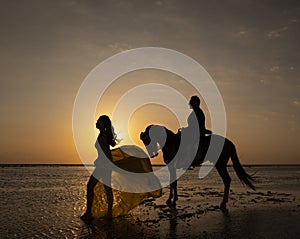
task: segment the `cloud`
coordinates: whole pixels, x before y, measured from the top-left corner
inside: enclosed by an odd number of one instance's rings
[[[267,37],[270,39],[274,39],[282,37],[283,33],[287,31],[288,29],[288,27],[286,26],[282,27],[281,28],[270,31],[267,33]]]
[[[288,117],[287,121],[289,128],[291,131],[295,131],[294,132],[299,130],[298,122],[296,116],[293,114],[292,114]],[[298,103],[300,103],[299,100]]]
[[[281,36],[279,32],[277,31],[270,31],[270,33],[269,31],[267,35],[269,39],[273,39],[278,38]]]
[[[125,43],[119,43],[115,42],[117,43],[112,43],[108,45],[108,47],[115,51],[120,52],[131,49],[134,47],[130,45]]]
[[[243,36],[243,35],[247,34],[247,31],[239,31],[239,35]]]
[[[280,69],[280,67],[278,66],[272,66],[270,69],[271,72],[278,72]]]
[[[300,107],[300,101],[299,100],[295,100],[291,102],[293,103],[292,104],[297,107]]]

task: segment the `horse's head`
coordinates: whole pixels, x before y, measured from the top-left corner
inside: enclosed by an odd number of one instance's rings
[[[166,138],[166,132],[164,128],[164,127],[157,125],[151,125],[146,128],[145,132],[141,132],[140,137],[140,138],[143,142],[151,158],[156,157],[158,154],[159,149],[160,151],[160,146],[163,145],[164,145]]]

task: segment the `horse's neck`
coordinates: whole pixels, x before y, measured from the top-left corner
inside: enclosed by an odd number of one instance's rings
[[[180,133],[175,134],[171,131],[166,128],[165,129],[167,133],[167,138],[165,143],[165,147],[172,147],[172,148],[176,147],[177,143],[179,143],[180,139]]]

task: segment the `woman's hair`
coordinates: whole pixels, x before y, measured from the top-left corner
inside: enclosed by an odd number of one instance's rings
[[[116,141],[116,135],[110,119],[107,115],[101,115],[98,120],[99,121],[100,121],[104,124],[105,130],[106,136],[107,134],[109,144],[113,147],[115,146],[117,142]]]

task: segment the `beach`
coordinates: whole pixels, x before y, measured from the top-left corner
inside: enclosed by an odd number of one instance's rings
[[[1,165],[0,170],[0,182],[1,186],[0,203],[1,207],[0,226],[0,238],[7,238],[242,238],[299,238],[300,234],[299,222],[300,216],[299,186],[300,178],[300,166],[253,166],[244,168],[250,173],[255,173],[257,190],[253,191],[242,185],[235,174],[233,168],[229,167],[229,172],[232,178],[232,183],[227,212],[222,212],[218,207],[222,199],[223,187],[221,179],[214,169],[207,177],[202,179],[198,177],[199,167],[188,171],[178,180],[178,190],[179,198],[176,209],[170,209],[165,203],[168,197],[169,189],[164,187],[162,197],[155,199],[148,198],[128,216],[109,220],[101,219],[94,221],[90,226],[79,220],[85,209],[85,189],[89,174],[85,167],[75,166],[43,166],[9,167]]]

